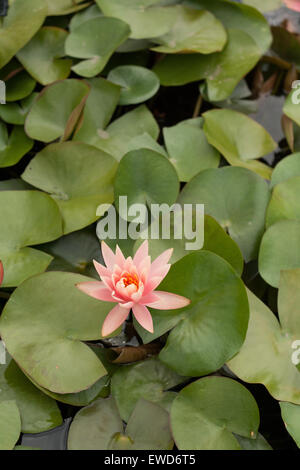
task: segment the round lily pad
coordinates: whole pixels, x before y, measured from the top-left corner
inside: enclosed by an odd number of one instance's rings
[[[8,135],[7,129],[4,123],[0,122],[0,167],[6,167],[14,165],[19,162],[22,157],[28,152],[30,151],[33,145],[33,141],[27,137],[22,127],[14,127],[10,135]]]
[[[0,450],[12,450],[19,439],[20,434],[21,430],[21,420],[19,410],[15,401],[9,400],[11,401],[4,401],[0,402]]]
[[[56,203],[46,194],[36,191],[19,190],[15,191],[0,191],[0,218],[1,222],[0,243],[0,259],[2,259],[5,271],[5,275],[3,285],[5,287],[17,286],[30,276],[44,272],[52,260],[51,256],[41,251],[29,247],[31,246],[48,242],[62,236],[62,220]]]
[[[113,181],[117,167],[117,163],[113,157],[96,148],[83,143],[75,142],[63,142],[65,143],[53,144],[48,146],[33,158],[21,176],[25,181],[45,191],[50,194],[59,207],[63,218],[63,229],[66,234],[89,225],[98,219],[96,212],[99,204],[109,204],[113,202]]]
[[[35,382],[44,388],[56,393],[76,393],[90,387],[106,374],[106,370],[96,355],[83,341],[101,339],[101,326],[106,316],[112,307],[112,303],[99,301],[84,294],[76,288],[76,284],[90,279],[77,274],[58,272],[50,272],[39,276],[33,277],[24,282],[13,294],[5,307],[0,320],[0,332],[8,351],[22,369]]]
[[[281,220],[287,219],[294,220],[300,220],[300,197],[299,193],[300,181],[300,174],[299,176],[286,180],[281,183],[277,184],[273,189],[272,197],[267,211],[266,224],[267,227]]]
[[[258,407],[254,398],[248,390],[236,381],[223,377],[207,377],[194,382],[183,389],[174,400],[171,411],[171,428],[177,447],[181,450],[242,450],[236,435],[255,439],[257,434],[260,419]]]
[[[239,246],[246,261],[253,259],[257,256],[260,241],[264,231],[265,215],[270,196],[267,183],[259,176],[247,169],[235,167],[225,167],[217,169],[209,169],[201,172],[192,179],[184,188],[179,197],[180,204],[194,203],[205,204],[205,212],[215,218]]]
[[[38,95],[38,93],[32,93],[31,95],[24,99],[19,102],[6,103],[5,105],[0,105],[0,116],[2,120],[10,124],[19,125],[24,125],[26,117],[35,99]]]
[[[271,187],[275,186],[276,184],[281,183],[289,179],[300,175],[300,153],[295,153],[288,156],[283,159],[278,163],[273,171],[271,181]]]
[[[282,417],[284,421],[286,427],[288,431],[295,441],[300,449],[300,406],[290,403],[281,402],[280,405]]]
[[[25,128],[26,132],[31,138],[45,142],[50,142],[58,138],[67,139],[73,131],[81,112],[89,92],[89,85],[77,79],[68,79],[51,84],[42,91],[34,102],[26,119]]]
[[[165,157],[158,153],[148,149],[141,149],[129,152],[122,158],[117,171],[114,184],[115,192],[116,205],[119,211],[119,200],[120,196],[127,196],[127,201],[128,207],[133,204],[146,204],[149,206],[152,204],[160,204],[165,203],[171,206],[176,200],[179,189],[179,183],[177,174],[173,166]],[[121,214],[123,218],[128,218],[132,220],[134,217],[127,214]],[[168,185],[164,184],[168,180]]]
[[[62,418],[58,407],[55,401],[48,397],[37,389],[22,372],[14,361],[6,353],[6,364],[0,366],[0,402],[10,400],[15,400],[20,412],[22,425],[22,433],[39,433],[53,428],[62,424]]]
[[[160,86],[159,80],[155,73],[144,67],[129,65],[123,65],[125,66],[120,66],[112,70],[108,75],[107,79],[116,84],[121,86],[120,105],[125,105],[141,103],[149,99],[156,94]]]
[[[259,255],[259,271],[264,280],[273,287],[279,287],[280,273],[282,270],[300,268],[300,221],[288,220],[282,220],[270,226],[264,235],[261,243]]]

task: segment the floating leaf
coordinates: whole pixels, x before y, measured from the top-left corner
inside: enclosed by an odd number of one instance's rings
[[[68,437],[68,450],[108,450],[111,439],[118,433],[123,433],[123,424],[113,397],[106,399],[99,399],[87,407],[80,410],[76,415],[71,425]]]
[[[280,405],[282,417],[284,421],[286,427],[288,431],[300,449],[300,406],[290,403],[281,402]]]
[[[300,104],[299,95],[299,90],[295,89],[293,89],[286,99],[283,109],[283,113],[293,121],[299,126],[300,126],[300,109],[299,102]]]
[[[169,86],[175,86],[187,84],[187,83],[206,79],[207,95],[210,101],[220,101],[228,98],[242,78],[255,66],[260,57],[260,51],[252,38],[246,32],[232,29],[228,30],[228,41],[223,51],[208,55],[200,54],[191,54],[169,55],[163,58],[153,69],[158,76],[162,85]]]
[[[279,183],[281,183],[289,179],[300,175],[300,153],[296,153],[288,156],[283,159],[278,163],[273,171],[271,181],[271,187],[273,187]]]
[[[0,103],[0,116],[2,120],[10,124],[19,125],[24,125],[26,117],[35,99],[38,95],[38,93],[32,93],[31,95],[18,103],[17,102],[9,103],[2,105]]]
[[[135,204],[146,204],[150,207],[151,204],[161,204],[165,203],[171,206],[176,200],[179,190],[179,183],[177,174],[174,168],[168,160],[160,154],[148,149],[142,149],[129,152],[123,158],[120,163],[116,174],[114,186],[115,192],[116,206],[120,211],[119,202],[120,196],[127,196],[127,202],[128,206]],[[132,220],[138,215],[120,214],[124,219],[128,216],[128,220]],[[164,181],[168,181],[168,186],[164,185]]]
[[[107,63],[114,51],[129,37],[130,29],[127,23],[115,18],[100,16],[89,20],[81,24],[71,31],[65,42],[66,53],[70,56],[85,60],[73,66],[72,70],[78,74],[85,77],[92,77],[100,73]]]
[[[14,165],[19,162],[22,157],[28,152],[30,151],[33,145],[33,141],[27,137],[22,127],[14,127],[10,135],[9,135],[5,124],[0,121],[0,167],[6,167]]]
[[[184,53],[193,52],[205,54],[209,54],[222,50],[226,44],[227,38],[226,30],[220,21],[215,18],[210,12],[203,10],[196,10],[182,6],[178,6],[178,18],[171,30],[163,36],[154,39],[156,43],[161,44],[152,50],[163,53]]]
[[[47,85],[55,81],[66,79],[70,73],[72,62],[70,59],[62,59],[65,55],[64,46],[65,41],[68,35],[67,31],[60,28],[47,26],[40,29],[38,32],[24,48],[19,51],[17,55],[18,59],[30,74],[34,78],[43,85]]]
[[[47,6],[44,0],[15,0],[9,5],[8,14],[3,20],[0,30],[0,68],[7,64],[14,55],[31,39],[41,26],[47,13]]]
[[[0,450],[12,450],[19,439],[19,437],[21,430],[21,423],[20,414],[17,405],[15,401],[2,401],[0,404]]]
[[[262,12],[266,12],[274,10],[281,7],[283,5],[283,1],[281,0],[264,0],[263,4],[260,0],[243,0],[243,4],[244,3],[257,9]]]
[[[295,329],[291,329],[292,321],[298,321],[299,315],[299,303],[296,310],[288,312],[287,309],[283,310],[279,304],[280,313],[281,327],[276,317],[271,310],[252,293],[248,290],[248,296],[250,307],[250,316],[248,329],[246,339],[240,351],[228,364],[229,368],[243,381],[253,383],[263,383],[271,395],[278,400],[289,401],[300,404],[300,373],[292,361],[292,344],[294,339],[299,337],[300,331]],[[292,283],[289,294],[292,298],[295,291]],[[299,283],[299,272],[297,272],[297,280]]]
[[[25,127],[26,132],[31,138],[45,142],[50,142],[58,138],[65,140],[71,135],[77,122],[89,92],[89,86],[82,81],[74,79],[67,79],[48,86],[41,92],[31,108],[26,120]]]
[[[261,55],[267,52],[272,42],[272,36],[269,24],[262,14],[258,10],[247,5],[243,5],[232,1],[214,0],[187,0],[186,4],[195,8],[206,9],[215,15],[223,24],[228,29],[237,29],[242,30],[252,37],[252,38],[260,49]]]
[[[234,436],[237,440],[243,450],[273,450],[269,443],[266,440],[260,433],[258,433],[256,439],[250,438],[246,438],[235,434]]]
[[[88,8],[84,9],[84,10],[79,12],[72,16],[69,26],[70,31],[74,30],[76,28],[86,21],[87,21],[96,17],[102,16],[103,14],[99,8],[95,3]]]
[[[156,403],[169,410],[171,404],[175,396],[174,392],[166,391],[185,381],[186,378],[180,376],[171,370],[157,359],[150,359],[139,363],[120,367],[114,374],[112,378],[112,393],[116,401],[122,420],[127,422],[129,418],[140,398]]]
[[[34,157],[29,164],[22,176],[25,181],[51,194],[53,198],[58,205],[64,221],[63,228],[65,234],[86,227],[98,219],[96,212],[97,208],[100,204],[109,204],[113,202],[113,182],[118,163],[109,155],[87,144],[76,142],[65,142],[63,143],[49,145]]]
[[[267,227],[281,220],[289,219],[294,220],[300,220],[300,199],[299,195],[300,179],[300,175],[298,176],[287,180],[277,184],[273,189],[272,197],[267,211],[266,222]]]
[[[0,365],[0,407],[2,401],[11,400],[15,400],[20,412],[23,433],[39,433],[53,428],[62,424],[62,418],[56,402],[39,391],[26,377],[13,360],[6,354],[6,365]]]
[[[220,156],[217,150],[208,143],[205,135],[200,125],[191,125],[189,121],[184,121],[172,127],[164,127],[163,132],[164,138],[170,160],[176,169],[181,181],[187,182],[198,173],[203,170],[210,168],[214,168],[218,167],[220,160]]]
[[[269,190],[266,182],[256,174],[244,168],[232,167],[222,167],[224,168],[206,170],[201,172],[192,179],[184,188],[179,197],[180,204],[197,203],[205,205],[205,212],[215,218],[239,246],[243,254],[246,261],[253,259],[257,256],[260,241],[264,231],[265,216],[266,210],[269,200]]]
[[[268,132],[258,123],[247,116],[234,110],[223,109],[221,110],[214,110],[206,112],[203,116],[205,120],[204,127],[205,134],[209,143],[218,149],[221,153],[231,165],[236,166],[244,167],[254,171],[264,178],[270,178],[272,169],[261,162],[255,160],[275,150],[277,145]]]
[[[300,221],[288,220],[282,220],[270,226],[263,236],[260,248],[259,257],[259,271],[263,279],[269,284],[274,287],[278,287],[280,278],[280,272],[287,269],[300,268]]]
[[[161,0],[95,0],[102,12],[107,16],[118,18],[129,24],[131,31],[131,37],[136,39],[151,38],[160,36],[168,32],[172,27],[177,19],[178,13],[176,6],[161,6]]]
[[[13,286],[17,286],[29,277],[42,272],[46,270],[52,259],[52,257],[45,253],[29,247],[56,239],[62,235],[62,220],[57,206],[53,200],[46,194],[36,191],[0,191],[0,218],[1,222],[0,243],[0,259],[2,259],[5,271],[5,276],[3,286],[8,287]]]
[[[10,80],[5,81],[6,89],[6,99],[7,103],[16,101],[21,100],[29,96],[33,91],[36,85],[36,81],[30,77],[30,76],[25,70],[21,70],[12,77],[8,79]]]
[[[112,70],[108,75],[107,79],[112,82],[120,86],[121,86],[120,105],[138,104],[146,101],[156,94],[160,85],[159,81],[155,73],[144,67],[129,65],[123,65],[125,66],[120,66]]]
[[[236,381],[223,377],[206,377],[190,384],[181,391],[173,402],[171,413],[171,426],[174,439],[179,450],[242,450],[239,442],[234,434],[249,438],[255,439],[260,421],[258,407],[254,398],[248,390]]]
[[[86,8],[91,3],[90,1],[78,0],[46,0],[48,7],[48,15],[54,16],[59,15],[66,15],[77,11]]]
[[[91,279],[77,274],[58,272],[49,272],[29,279],[22,284],[12,295],[5,307],[0,320],[0,331],[8,351],[25,373],[37,384],[55,393],[76,393],[91,387],[97,380],[107,374],[105,368],[94,353],[83,341],[101,339],[101,326],[112,305],[111,303],[101,302],[83,294],[76,288],[76,284]]]

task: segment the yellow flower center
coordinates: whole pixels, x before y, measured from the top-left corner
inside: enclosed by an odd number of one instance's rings
[[[138,275],[132,275],[128,273],[126,273],[123,277],[122,275],[122,279],[124,287],[127,287],[132,284],[136,286],[138,290],[139,284],[139,280],[137,276]]]

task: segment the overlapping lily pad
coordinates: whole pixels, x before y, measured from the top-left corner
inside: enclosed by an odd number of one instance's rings
[[[120,205],[118,200],[122,196],[127,196],[127,201],[128,207],[134,204],[146,204],[149,206],[152,204],[161,204],[165,203],[171,206],[176,200],[179,190],[179,183],[177,174],[173,166],[165,157],[160,154],[148,149],[141,149],[129,152],[124,156],[119,165],[114,182],[116,205],[119,210]],[[139,214],[121,214],[122,217],[129,220],[133,220]],[[163,183],[168,180],[168,187]]]
[[[8,351],[19,365],[34,382],[55,393],[76,393],[90,387],[106,374],[106,370],[98,358],[90,348],[82,342],[100,339],[102,322],[113,305],[108,302],[100,302],[80,292],[76,287],[77,283],[90,280],[88,278],[77,274],[58,272],[49,272],[27,280],[13,293],[2,314],[0,322],[0,331]]]
[[[300,449],[300,406],[290,403],[281,402],[280,404],[282,416],[286,427],[288,431],[295,441]]]
[[[298,89],[293,89],[288,96],[284,105],[283,110],[284,114],[287,116],[299,126],[300,126],[300,117],[299,96],[299,91],[296,90]]]
[[[0,122],[0,167],[4,167],[11,166],[17,163],[26,153],[30,151],[33,145],[33,141],[29,138],[28,138],[23,129],[23,128],[18,126],[14,127],[10,135],[9,136],[7,128],[4,123]]]
[[[166,391],[187,380],[186,378],[178,375],[167,367],[157,359],[151,359],[134,365],[122,366],[114,374],[112,378],[112,393],[116,401],[122,420],[127,421],[141,397],[152,402],[156,403],[169,410],[172,402],[176,396],[174,392]]]
[[[0,243],[0,259],[2,259],[5,270],[5,274],[3,286],[17,286],[29,277],[42,272],[46,270],[52,259],[50,255],[29,247],[31,246],[54,240],[62,235],[62,221],[57,204],[47,195],[37,191],[0,191],[0,218],[1,222]]]
[[[0,402],[0,450],[12,450],[17,442],[21,431],[21,423],[20,414],[17,405],[15,401],[10,400]]]
[[[107,79],[121,87],[121,92],[119,104],[122,105],[137,104],[146,101],[155,95],[159,88],[160,84],[156,74],[144,67],[130,65],[120,66],[112,70],[108,75]]]
[[[295,153],[286,157],[279,162],[276,166],[272,174],[271,183],[271,187],[290,179],[294,177],[300,176],[300,153]]]
[[[50,85],[43,90],[33,104],[27,117],[25,125],[25,131],[31,138],[48,143],[59,138],[66,141],[72,133],[81,113],[90,90],[88,84],[76,79],[69,79],[57,82]]]
[[[8,14],[3,20],[0,30],[0,68],[7,64],[14,55],[31,39],[41,26],[47,13],[47,6],[44,0],[14,0],[9,7]]]
[[[19,102],[5,103],[7,104],[0,105],[0,116],[2,120],[10,124],[19,125],[24,125],[26,117],[38,93],[32,93],[31,95],[24,99]]]
[[[215,110],[206,112],[203,116],[205,121],[204,126],[204,131],[209,143],[218,149],[230,164],[236,166],[244,167],[254,171],[264,178],[270,179],[272,171],[270,167],[263,163],[255,160],[274,151],[277,147],[277,145],[268,132],[259,124],[244,114],[233,110],[225,109]]]
[[[287,401],[300,405],[300,372],[292,361],[292,355],[293,351],[292,344],[295,339],[299,338],[300,331],[299,326],[299,304],[294,300],[299,297],[295,288],[295,282],[299,284],[300,275],[300,269],[284,272],[283,283],[279,292],[279,296],[284,296],[285,306],[279,300],[279,311],[281,326],[270,309],[249,290],[248,295],[250,307],[250,314],[249,325],[245,342],[240,351],[228,364],[231,370],[241,379],[247,382],[264,384],[270,393],[278,400]]]
[[[54,16],[59,15],[64,15],[72,13],[85,8],[90,4],[90,1],[80,0],[46,0],[46,1],[48,8],[48,15]]]
[[[222,52],[207,55],[201,54],[191,54],[169,55],[162,59],[153,69],[158,76],[162,85],[169,86],[174,86],[183,85],[193,81],[206,80],[207,94],[210,101],[218,101],[226,99],[231,95],[236,86],[240,81],[254,66],[260,58],[260,52],[254,40],[246,32],[234,29],[228,29],[228,41]]]
[[[66,142],[50,145],[43,150],[30,162],[22,176],[25,181],[51,194],[60,209],[64,221],[63,228],[65,234],[87,226],[96,221],[98,217],[96,213],[97,207],[101,204],[109,204],[113,202],[113,181],[117,167],[117,163],[113,157],[100,150],[86,144],[77,142]]]
[[[14,361],[6,354],[6,364],[0,366],[0,407],[2,401],[14,400],[18,406],[21,416],[22,432],[27,433],[36,433],[48,430],[62,424],[62,418],[58,407],[55,401],[48,397],[37,389],[22,372]]]
[[[242,282],[231,266],[217,255],[206,251],[198,251],[184,257],[172,266],[168,275],[160,285],[160,290],[171,292],[184,296],[191,300],[191,304],[183,309],[177,310],[151,310],[154,324],[154,334],[143,332],[141,327],[136,326],[145,343],[162,335],[173,328],[164,347],[159,356],[162,362],[179,374],[189,376],[200,376],[216,371],[241,348],[246,334],[249,314],[247,296]],[[217,327],[222,321],[222,331]]]
[[[227,38],[226,30],[220,21],[215,18],[210,12],[203,10],[197,10],[181,6],[177,6],[178,14],[177,20],[171,30],[163,36],[154,39],[158,45],[152,50],[163,53],[189,53],[193,52],[205,54],[209,54],[222,50],[226,44]]]
[[[206,213],[214,217],[239,246],[246,261],[253,259],[257,256],[260,241],[264,231],[265,215],[269,199],[269,190],[266,182],[260,177],[247,169],[234,167],[226,167],[218,169],[213,169],[202,171],[189,182],[180,194],[179,200],[180,204],[195,203],[204,204]]]
[[[38,32],[24,48],[19,51],[17,55],[18,59],[30,74],[34,78],[43,85],[47,85],[55,81],[66,79],[70,73],[72,62],[72,60],[64,58],[65,54],[64,46],[68,33],[64,30],[60,28],[47,26],[40,29]]]
[[[220,160],[220,156],[217,150],[209,144],[198,120],[192,121],[184,121],[172,127],[166,127],[163,129],[164,139],[171,162],[175,167],[178,173],[180,180],[185,182],[190,181],[191,178],[201,171],[210,168],[214,168],[218,167]]]
[[[246,388],[237,382],[225,377],[208,377],[199,380],[189,385],[182,390],[174,401],[171,410],[171,426],[176,445],[181,450],[242,450],[236,435],[256,439],[260,419],[258,407],[254,398]]]
[[[299,195],[300,181],[300,174],[299,176],[286,180],[281,183],[277,184],[273,189],[272,197],[268,208],[266,222],[267,227],[281,220],[289,219],[292,220],[300,220],[300,199]]]
[[[66,40],[65,46],[66,52],[69,56],[85,60],[73,66],[72,69],[78,74],[85,77],[93,77],[101,72],[107,63],[114,51],[129,37],[130,31],[129,25],[120,19],[101,16],[89,20],[81,24],[72,30]]]

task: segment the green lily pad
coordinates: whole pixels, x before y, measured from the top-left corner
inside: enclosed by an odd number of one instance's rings
[[[36,81],[24,70],[20,70],[20,71],[6,81],[5,80],[6,90],[6,99],[7,103],[16,101],[21,100],[29,96],[33,91],[36,85]]]
[[[262,383],[276,400],[290,401],[300,405],[300,373],[296,366],[292,363],[292,356],[293,350],[292,345],[294,340],[300,336],[299,326],[297,331],[294,325],[299,317],[299,303],[294,310],[289,310],[290,301],[284,310],[279,303],[279,308],[281,327],[276,317],[270,309],[252,293],[248,290],[248,295],[250,307],[250,316],[248,329],[246,339],[241,349],[235,357],[228,362],[229,367],[242,381],[253,383]],[[288,294],[291,298],[291,303],[295,292],[294,285],[291,283]],[[297,270],[297,280],[299,283],[299,271]],[[292,275],[296,275],[291,271]]]
[[[232,238],[230,238],[216,220],[210,216],[206,215],[204,217],[204,242],[202,248],[203,250],[210,251],[225,259],[236,271],[240,276],[242,273],[244,265],[243,257],[239,248]],[[174,239],[174,221],[171,217],[172,230],[170,232],[170,237],[164,240],[161,236],[158,240],[149,238],[148,242],[149,244],[149,252],[153,260],[154,259],[167,249],[173,248],[173,253],[170,262],[174,263],[191,252],[186,249],[186,243],[190,243],[194,240],[187,240],[183,235],[181,239]],[[144,239],[136,240],[135,248],[141,245]],[[199,234],[200,239],[201,235]]]
[[[25,124],[25,131],[31,138],[48,143],[59,138],[67,140],[73,131],[78,120],[89,92],[89,86],[82,81],[74,79],[69,79],[60,81],[48,86],[42,91],[34,102],[27,116]]]
[[[65,15],[78,11],[87,7],[91,3],[90,1],[78,0],[46,0],[46,1],[48,8],[48,15],[54,16],[58,15]]]
[[[178,16],[178,11],[176,7],[161,4],[161,0],[95,0],[103,13],[107,16],[118,18],[129,24],[131,31],[131,38],[138,39],[158,37],[168,32],[172,28],[176,21]]]
[[[293,438],[299,448],[300,448],[300,406],[290,403],[281,402],[280,405],[282,417],[284,421],[286,427],[288,431]]]
[[[205,120],[204,127],[205,134],[209,143],[218,149],[221,153],[231,165],[236,166],[244,167],[254,171],[264,178],[269,179],[273,170],[268,166],[259,161],[255,160],[274,151],[277,147],[277,143],[272,138],[268,132],[259,124],[244,114],[233,110],[225,109],[207,111],[203,116]]]
[[[78,283],[87,281],[91,278],[71,273],[55,272],[49,272],[29,279],[22,284],[12,295],[6,305],[1,317],[0,324],[1,335],[10,354],[26,374],[42,387],[56,393],[76,393],[90,387],[106,374],[106,370],[94,352],[81,341],[96,340],[101,338],[101,326],[107,314],[112,307],[112,303],[100,302],[80,292],[76,287]]]
[[[257,9],[262,12],[266,12],[274,10],[281,7],[283,5],[283,1],[281,0],[264,0],[263,4],[260,0],[243,0],[243,4],[244,3]]]
[[[10,400],[15,400],[20,412],[23,433],[39,433],[53,428],[62,424],[62,418],[58,407],[55,401],[45,395],[34,386],[23,373],[12,359],[7,355],[5,365],[0,365],[0,402]]]
[[[112,394],[116,401],[122,420],[127,422],[140,398],[156,403],[169,410],[172,402],[176,395],[173,392],[166,391],[185,381],[185,377],[180,376],[171,370],[157,359],[150,359],[136,364],[121,366],[114,374],[112,378]]]
[[[31,39],[41,26],[47,14],[47,6],[44,0],[14,0],[9,7],[8,14],[3,20],[0,30],[0,68],[7,64],[20,49]]]
[[[119,198],[122,196],[127,196],[127,201],[128,207],[134,204],[146,204],[149,206],[152,204],[161,204],[165,203],[170,206],[176,201],[179,190],[179,183],[177,174],[173,166],[165,157],[158,153],[148,149],[142,149],[129,152],[124,156],[119,165],[114,182],[116,205],[119,211]],[[124,219],[133,220],[136,216],[129,214],[120,214]],[[165,181],[168,181],[168,185],[165,185]]]
[[[179,374],[187,376],[194,376],[205,375],[217,370],[239,350],[244,341],[246,334],[249,314],[247,297],[243,283],[230,265],[221,258],[213,253],[205,251],[196,251],[184,257],[172,266],[167,277],[161,283],[159,289],[181,295],[191,300],[191,304],[183,309],[177,310],[151,310],[154,326],[154,334],[141,332],[141,328],[135,325],[144,342],[150,342],[173,328],[168,338],[166,346],[162,350],[159,357],[161,361]],[[222,331],[218,328],[222,318]]]
[[[86,21],[87,21],[96,17],[102,16],[103,14],[99,8],[96,4],[92,4],[91,6],[79,12],[72,16],[69,26],[70,31],[74,30],[75,29],[79,26]]]
[[[130,29],[127,23],[119,19],[101,16],[89,20],[81,24],[71,31],[65,42],[65,48],[67,55],[85,60],[73,66],[72,70],[78,74],[85,77],[93,77],[102,71],[113,53],[130,35]]]
[[[0,121],[0,167],[6,167],[14,165],[19,162],[22,157],[28,152],[30,151],[33,146],[33,141],[27,137],[22,127],[14,127],[10,135],[9,135],[5,124]]]
[[[242,78],[255,66],[260,57],[260,51],[252,38],[246,32],[229,28],[228,33],[228,42],[222,51],[207,55],[203,54],[190,54],[168,55],[156,64],[153,70],[158,76],[162,85],[169,86],[177,86],[204,79],[206,80],[206,92],[210,101],[220,101],[228,98]],[[239,67],[235,67],[238,62]]]
[[[155,51],[163,53],[189,53],[193,52],[205,54],[209,54],[222,50],[226,44],[227,38],[226,30],[220,21],[215,18],[210,12],[203,10],[198,10],[185,7],[181,5],[177,7],[178,11],[178,18],[171,30],[162,36],[153,40],[160,45],[152,49]]]
[[[197,203],[205,205],[205,212],[215,218],[239,246],[246,261],[256,258],[260,242],[264,231],[265,215],[270,196],[267,183],[260,177],[247,169],[235,167],[225,167],[217,169],[209,169],[201,172],[192,179],[184,188],[179,197],[180,204]]]
[[[26,117],[35,99],[38,95],[38,93],[32,93],[30,96],[24,99],[19,102],[8,103],[4,105],[0,105],[0,116],[2,120],[10,124],[17,125],[24,125]]]
[[[99,127],[98,120],[96,116],[96,110],[92,115],[85,128],[84,141],[112,155],[116,160],[120,161],[123,156],[131,150],[133,146],[136,147],[135,139],[147,133],[155,140],[159,137],[159,128],[152,114],[144,104],[135,108],[114,121],[106,128],[104,123],[103,128]],[[79,134],[75,134],[75,139],[81,139],[79,130]]]
[[[97,207],[101,204],[109,204],[113,202],[113,182],[118,163],[109,155],[100,150],[86,144],[77,142],[66,142],[62,143],[49,145],[33,158],[21,176],[25,181],[51,194],[60,209],[63,219],[63,226],[64,234],[80,229],[91,224],[99,218],[96,213]]]
[[[15,401],[4,401],[0,403],[0,450],[13,450],[17,441],[19,440],[19,436],[21,431],[21,420],[19,410]]]
[[[273,171],[271,181],[271,187],[273,187],[279,183],[281,183],[289,179],[300,175],[300,153],[295,153],[288,156],[283,159],[278,163]]]
[[[2,222],[0,236],[0,259],[2,259],[5,271],[3,287],[10,287],[17,286],[29,277],[42,272],[46,270],[52,259],[52,257],[47,254],[32,248],[30,246],[54,240],[62,235],[62,220],[57,206],[53,200],[47,195],[38,191],[0,191],[0,219]]]
[[[234,434],[255,439],[257,433],[260,420],[258,407],[254,398],[248,390],[236,381],[223,377],[206,377],[190,384],[181,391],[173,402],[171,413],[171,426],[174,439],[179,450],[241,450],[241,446]]]
[[[269,443],[266,440],[259,432],[256,438],[257,439],[246,438],[235,434],[234,436],[237,440],[243,450],[256,450],[254,451],[261,450],[273,450]]]
[[[148,100],[156,94],[160,86],[160,83],[155,73],[144,67],[129,65],[123,65],[125,66],[120,66],[109,72],[107,79],[111,82],[121,86],[120,105],[138,104]]]
[[[69,75],[71,70],[72,60],[68,59],[62,59],[65,55],[64,47],[65,41],[68,35],[67,31],[60,28],[47,26],[40,29],[38,32],[25,47],[18,52],[17,57],[18,59],[33,78],[43,85],[47,85],[55,81],[66,79]]]
[[[259,271],[264,280],[273,287],[278,287],[280,279],[280,272],[287,269],[300,268],[300,221],[288,220],[282,220],[270,226],[263,236],[260,248],[259,257]]]
[[[102,78],[95,78],[87,81],[90,86],[90,93],[87,99],[81,122],[76,130],[73,140],[85,142],[92,145],[98,138],[98,129],[103,130],[108,125],[115,110],[118,104],[120,96],[120,87]]]
[[[99,399],[90,405],[80,410],[76,415],[70,427],[68,438],[68,450],[108,450],[111,439],[118,433],[123,433],[123,424],[114,399],[111,397],[107,399]]]
[[[164,139],[170,160],[176,169],[180,179],[180,181],[187,182],[198,173],[203,170],[210,168],[216,168],[219,166],[220,156],[217,150],[209,144],[203,131],[200,125],[191,125],[189,121],[184,121],[172,127],[165,127],[163,130]]]
[[[261,51],[261,55],[267,52],[271,45],[273,39],[268,22],[260,12],[255,8],[232,1],[214,0],[187,0],[185,3],[190,6],[195,8],[206,9],[215,15],[223,24],[228,29],[238,29],[242,30],[252,37]]]
[[[287,219],[300,221],[300,199],[299,195],[300,179],[300,175],[296,177],[288,179],[278,184],[273,188],[272,197],[267,211],[266,224],[267,227],[281,220]]]

